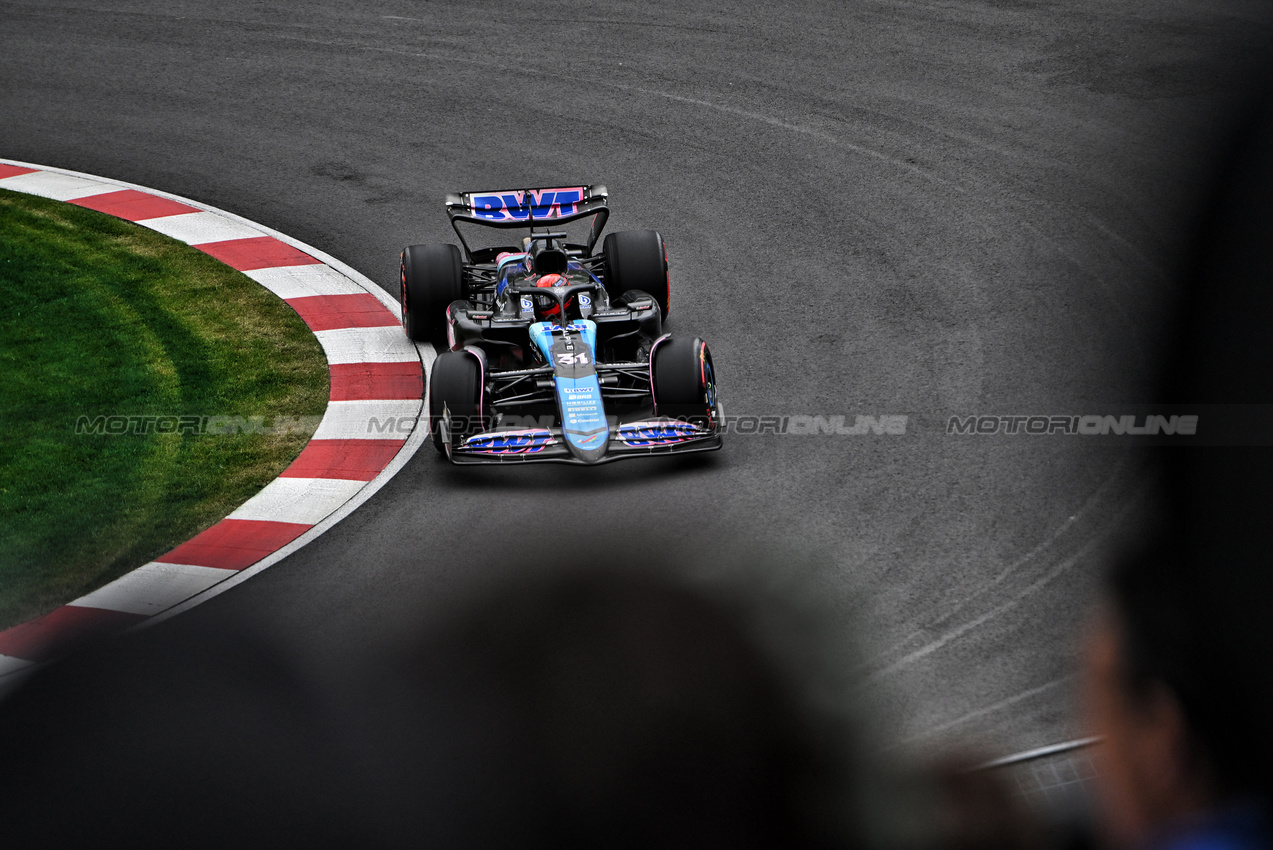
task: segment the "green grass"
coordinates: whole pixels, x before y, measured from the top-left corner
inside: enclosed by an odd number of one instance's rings
[[[133,224],[75,206],[0,190],[0,630],[31,618],[102,585],[161,554],[219,520],[280,473],[308,441],[309,432],[287,434],[139,433],[76,433],[76,422],[101,416],[264,416],[266,425],[279,416],[320,416],[329,392],[326,365],[316,339],[286,304],[240,273],[183,244]]]

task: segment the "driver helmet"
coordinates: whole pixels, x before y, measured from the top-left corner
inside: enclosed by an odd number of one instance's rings
[[[535,296],[536,310],[539,317],[545,320],[558,317],[559,307],[555,299],[547,296]],[[569,283],[564,275],[555,273],[542,275],[536,282],[536,288],[548,288],[565,286]],[[573,296],[565,302],[568,309],[574,300]]]

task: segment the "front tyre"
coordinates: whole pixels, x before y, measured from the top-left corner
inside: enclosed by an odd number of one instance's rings
[[[403,328],[411,340],[431,343],[439,353],[448,350],[446,308],[454,301],[463,298],[461,254],[457,246],[449,244],[408,246],[401,254],[401,299]]]
[[[654,402],[654,411],[657,416],[681,419],[707,427],[715,427],[716,399],[716,380],[710,350],[700,338],[682,339],[668,337],[656,342],[651,357],[651,390]]]
[[[483,429],[483,383],[482,364],[476,356],[466,351],[445,351],[436,357],[432,365],[429,388],[429,422],[434,445],[438,452],[446,454],[441,425],[449,412],[452,446]]]

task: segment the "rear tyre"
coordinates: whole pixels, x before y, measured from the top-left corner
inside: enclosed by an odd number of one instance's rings
[[[666,248],[660,235],[652,230],[618,232],[607,235],[603,243],[603,254],[605,262],[604,282],[607,293],[612,300],[618,299],[629,290],[641,290],[652,295],[659,305],[661,316],[667,317],[670,292]]]
[[[684,420],[713,428],[716,403],[716,380],[710,352],[705,342],[696,337],[691,339],[668,338],[656,344],[651,359],[652,392],[656,415]]]
[[[401,254],[401,295],[403,328],[411,340],[430,342],[439,353],[448,350],[446,308],[452,302],[463,297],[462,278],[462,262],[459,249],[452,244],[408,246]]]
[[[446,453],[440,426],[443,420],[445,411],[449,411],[452,429],[451,434],[452,445],[482,430],[483,377],[481,364],[475,355],[463,351],[444,351],[435,358],[431,371],[429,389],[429,412],[430,428],[435,448],[441,453]]]

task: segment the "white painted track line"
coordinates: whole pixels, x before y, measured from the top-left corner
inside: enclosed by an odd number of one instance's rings
[[[92,607],[144,615],[156,614],[234,575],[234,571],[200,566],[151,562],[140,567],[99,589],[76,600],[72,604],[82,607]]]
[[[348,294],[347,278],[328,266],[324,265],[305,265],[299,266],[254,270],[245,273],[283,300],[304,297]]]
[[[405,438],[408,431],[402,426],[410,426],[421,414],[421,402],[417,400],[366,400],[330,402],[326,413],[312,439],[372,439]]]
[[[0,655],[0,677],[26,670],[33,668],[36,664],[36,662],[5,655]]]
[[[0,183],[0,187],[14,191],[26,193],[61,201],[77,199],[120,190],[120,186],[88,177],[48,171],[40,171],[8,178]]]
[[[316,524],[353,497],[365,486],[366,482],[357,480],[311,478],[277,478],[227,517],[229,519],[246,519],[309,524]]]
[[[407,362],[418,358],[418,353],[403,348],[401,344],[405,337],[400,326],[389,327],[344,329],[320,331],[315,334],[323,348],[329,362],[333,365],[366,362]]]
[[[262,235],[259,229],[247,226],[235,221],[226,219],[212,212],[197,212],[140,220],[135,223],[191,245],[258,237]]]

